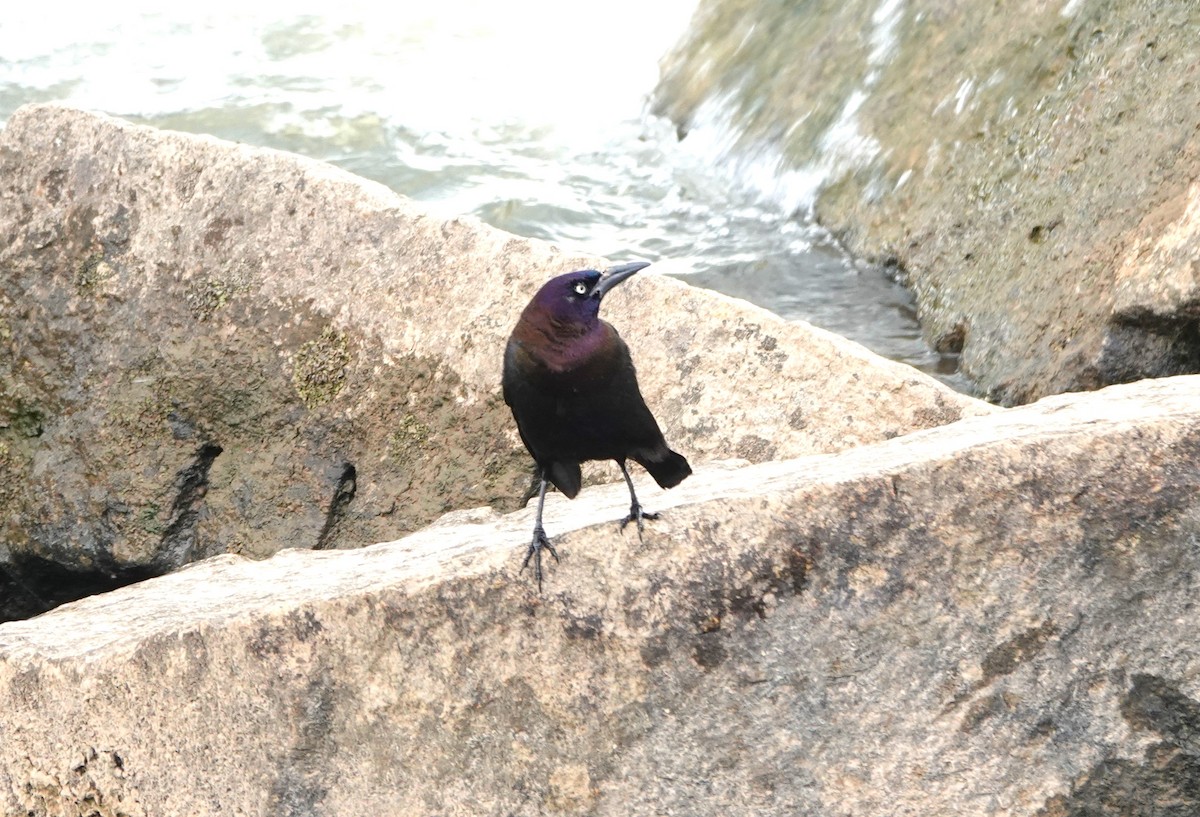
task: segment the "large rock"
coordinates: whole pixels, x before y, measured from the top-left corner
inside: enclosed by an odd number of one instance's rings
[[[737,147],[727,162],[768,161],[773,179],[822,178],[815,213],[856,252],[893,265],[915,292],[924,331],[938,349],[962,352],[962,369],[991,399],[1012,404],[1050,393],[1200,369],[1195,200],[1200,196],[1200,145],[1195,122],[1200,103],[1200,5],[1192,0],[957,2],[933,0],[780,3],[769,0],[703,0],[689,39],[667,63],[656,106],[701,140],[714,121],[730,121]]]
[[[732,469],[706,466],[675,492],[647,492],[647,503],[668,513],[648,527],[646,544],[615,529],[628,501],[621,483],[548,503],[548,528],[563,538],[543,597],[518,569],[532,514],[463,513],[398,542],[339,552],[289,551],[258,563],[227,555],[0,629],[0,811],[30,815],[373,815],[590,814],[1121,815],[1191,815],[1200,811],[1200,548],[1200,378],[1178,378],[1064,397],[841,453]]]
[[[0,283],[0,595],[0,618],[222,552],[265,556],[283,547],[342,548],[395,538],[452,509],[484,505],[513,510],[529,482],[530,466],[498,389],[503,344],[523,305],[544,279],[576,267],[603,264],[464,220],[436,221],[381,186],[296,156],[152,129],[59,106],[28,106],[13,115],[0,139]],[[632,345],[647,397],[674,445],[696,461],[729,457],[760,460],[837,450],[992,410],[898,364],[887,362],[840,338],[681,283],[645,274],[612,296],[605,309]]]

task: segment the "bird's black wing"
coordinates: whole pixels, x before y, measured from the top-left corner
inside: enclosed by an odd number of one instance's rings
[[[613,333],[620,347],[620,365],[616,367],[610,387],[606,392],[610,397],[602,410],[608,415],[620,418],[620,433],[612,435],[622,440],[623,452],[610,456],[620,461],[630,457],[644,467],[662,488],[674,487],[693,472],[685,458],[668,447],[657,422],[641,394],[636,375],[636,371],[627,347],[614,328]]]
[[[570,443],[572,420],[564,414],[560,389],[521,349],[518,341],[511,339],[506,349],[502,385],[503,398],[512,410],[523,443],[547,479],[569,498],[575,498],[581,487],[580,460],[572,455]]]

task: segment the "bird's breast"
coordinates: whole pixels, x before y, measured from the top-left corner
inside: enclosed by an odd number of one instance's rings
[[[513,334],[512,341],[515,345],[518,366],[528,376],[549,382],[548,386],[569,391],[582,390],[608,377],[620,355],[614,355],[620,342],[611,326],[601,321],[593,331],[580,334],[570,334],[554,327],[546,328],[522,322]]]

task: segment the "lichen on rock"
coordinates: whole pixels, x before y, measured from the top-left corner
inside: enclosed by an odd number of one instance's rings
[[[324,405],[334,399],[345,383],[347,368],[351,361],[347,338],[331,326],[326,326],[319,337],[302,345],[296,352],[292,379],[298,393],[306,406],[311,409]]]

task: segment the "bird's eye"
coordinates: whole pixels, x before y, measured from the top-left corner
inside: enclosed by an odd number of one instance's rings
[[[587,294],[588,290],[587,285],[583,282],[579,282],[574,285],[574,292],[578,295],[582,296]]]

